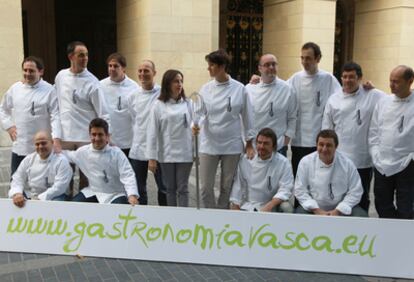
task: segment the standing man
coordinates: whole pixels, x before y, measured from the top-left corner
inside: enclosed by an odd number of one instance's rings
[[[289,202],[294,186],[294,182],[291,165],[288,159],[277,152],[277,138],[273,130],[269,128],[264,128],[259,131],[256,141],[257,156],[250,160],[244,156],[240,160],[237,173],[234,181],[230,199],[232,209],[236,210],[261,211],[269,212],[273,211],[293,213],[293,207]]]
[[[89,127],[89,133],[91,144],[85,145],[75,151],[64,151],[71,162],[76,163],[80,169],[84,171],[89,180],[89,186],[80,191],[73,199],[73,201],[84,202],[93,202],[117,204],[129,204],[134,205],[138,204],[139,195],[134,173],[130,164],[126,156],[118,147],[109,145],[109,138],[108,125],[106,121],[97,117],[91,121]]]
[[[292,160],[293,173],[296,175],[298,165],[302,157],[315,151],[315,140],[318,133],[321,129],[323,112],[326,103],[330,95],[335,92],[341,91],[340,85],[335,77],[331,74],[317,68],[322,56],[320,48],[318,45],[312,42],[308,42],[303,45],[301,51],[301,62],[304,69],[294,74],[288,81],[296,98],[298,105],[297,121],[295,137],[291,140]]]
[[[310,213],[318,215],[338,216],[343,215],[347,215],[363,217],[367,217],[367,212],[358,206],[363,190],[359,176],[356,168],[352,161],[342,154],[336,151],[338,144],[338,137],[333,130],[327,129],[319,132],[316,137],[317,151],[307,155],[299,162],[294,191],[296,198],[300,204],[296,210],[297,213]]]
[[[88,134],[88,126],[91,120],[99,116],[109,122],[109,115],[102,90],[98,80],[94,75],[87,70],[88,56],[88,50],[84,43],[79,41],[75,41],[68,44],[67,49],[67,55],[70,62],[70,68],[62,70],[58,73],[55,79],[55,86],[59,104],[60,117],[62,128],[62,148],[66,150],[74,150],[90,142]],[[87,187],[87,180],[82,172],[80,172],[80,179],[79,188]]]
[[[374,184],[375,206],[380,218],[390,218],[413,219],[414,181],[414,99],[413,91],[410,88],[414,79],[414,74],[413,69],[407,66],[401,65],[393,69],[390,75],[390,87],[393,94],[387,96],[379,101],[376,106],[374,111],[369,130],[369,146],[374,165],[375,179]],[[396,207],[394,204],[394,194],[396,194]]]
[[[253,113],[251,103],[244,85],[237,81],[231,78],[227,72],[230,62],[230,57],[225,51],[220,49],[205,56],[208,66],[208,71],[213,79],[201,87],[200,94],[203,99],[206,111],[203,122],[201,123],[200,154],[200,165],[201,197],[205,208],[214,208],[229,209],[229,199],[233,180],[241,153],[245,151],[248,158],[253,158],[254,154],[254,149],[252,143],[254,137],[253,122]],[[221,165],[220,194],[216,203],[214,192],[214,187],[217,168],[220,161]],[[194,133],[198,133],[198,127],[194,127]],[[244,142],[246,143],[244,150]]]
[[[131,130],[133,127],[133,119],[129,109],[129,105],[131,96],[135,95],[139,89],[139,85],[125,74],[125,69],[127,64],[126,59],[124,56],[118,53],[112,53],[107,59],[108,77],[100,81],[101,85],[109,112],[112,126],[111,143],[119,147],[128,157],[132,143],[133,131]]]
[[[322,126],[323,129],[333,129],[337,134],[340,141],[338,150],[353,161],[358,170],[364,191],[359,205],[368,212],[370,203],[369,196],[369,192],[372,175],[372,161],[369,154],[368,141],[368,134],[370,121],[376,104],[386,94],[376,89],[366,90],[361,86],[362,76],[362,68],[356,63],[350,62],[343,65],[342,78],[342,91],[334,93],[328,100],[325,108]]]
[[[56,150],[60,150],[61,127],[60,122],[57,98],[53,86],[42,79],[44,68],[43,61],[39,58],[33,56],[29,56],[23,60],[22,64],[23,76],[23,80],[15,83],[11,86],[2,99],[0,107],[0,118],[3,128],[8,132],[13,143],[12,149],[11,168],[11,176],[16,171],[19,165],[26,155],[33,153],[35,149],[33,142],[34,135],[39,131],[43,131],[52,132],[53,137]]]
[[[13,176],[10,186],[9,197],[13,199],[13,203],[19,207],[23,207],[27,198],[28,199],[51,200],[63,201],[67,199],[66,191],[68,190],[72,175],[72,170],[67,159],[61,154],[56,154],[53,150],[53,143],[52,136],[47,132],[40,131],[34,135],[34,143],[36,152],[32,153],[25,157],[21,164]]]
[[[133,140],[131,149],[129,155],[136,176],[140,197],[140,204],[147,205],[148,200],[147,193],[148,159],[149,160],[146,147],[148,122],[152,106],[160,94],[160,86],[155,84],[154,78],[156,74],[155,64],[150,60],[143,60],[138,68],[138,79],[141,87],[131,98],[130,107],[134,117]],[[162,181],[160,164],[156,164],[158,168],[155,173],[154,176],[158,189],[158,202],[160,206],[167,206],[166,193],[166,189]]]
[[[277,143],[277,147],[282,155],[286,156],[287,146],[295,133],[296,125],[296,118],[297,112],[296,97],[291,92],[289,85],[284,81],[277,77],[278,63],[277,58],[271,54],[265,54],[260,57],[258,69],[261,75],[259,84],[248,84],[246,87],[253,107],[254,115],[254,127],[256,132],[263,128],[268,127],[272,129],[278,137]]]

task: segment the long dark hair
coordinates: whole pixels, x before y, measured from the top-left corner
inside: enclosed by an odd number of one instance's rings
[[[164,74],[162,79],[161,88],[161,92],[158,98],[160,100],[164,102],[167,102],[171,97],[171,86],[172,82],[179,73],[184,80],[184,77],[182,73],[178,70],[172,69],[168,69]],[[180,98],[183,98],[185,101],[185,95],[184,88],[183,88],[180,94]]]

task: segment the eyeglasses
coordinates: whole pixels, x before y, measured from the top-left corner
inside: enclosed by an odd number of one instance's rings
[[[400,126],[399,124],[398,130],[401,134],[402,133],[404,128],[404,116],[402,116],[400,122]]]

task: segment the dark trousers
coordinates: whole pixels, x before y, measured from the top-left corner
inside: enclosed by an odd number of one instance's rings
[[[133,159],[131,159],[131,163],[133,170],[134,170],[140,196],[139,201],[140,205],[148,205],[147,187],[148,167],[148,161],[144,161]],[[162,182],[161,166],[157,161],[157,168],[156,172],[154,176],[158,189],[158,204],[161,206],[167,206],[166,193],[166,189]]]
[[[302,158],[307,155],[316,151],[316,147],[301,147],[291,146],[292,156],[292,166],[294,178],[296,175],[299,163]],[[296,209],[299,205],[299,203],[295,197],[294,202],[294,206]]]
[[[374,188],[375,202],[375,206],[380,218],[390,218],[409,219],[413,219],[414,182],[414,161],[411,161],[408,167],[402,171],[388,177],[378,172],[378,170],[374,169],[375,173]],[[394,204],[394,193],[396,196],[396,207]]]
[[[287,146],[284,146],[278,150],[278,153],[282,154],[284,157],[287,157]]]
[[[16,153],[12,152],[11,161],[11,177],[17,169],[20,164],[26,156],[17,155]]]
[[[127,149],[121,149],[124,154],[125,154],[131,164],[131,159],[129,157],[130,148],[125,148]]]
[[[366,168],[362,169],[358,169],[358,172],[361,179],[362,186],[364,191],[360,201],[359,206],[368,212],[370,203],[369,194],[370,189],[370,185],[373,173],[372,172],[372,168]]]
[[[72,200],[72,201],[77,202],[83,202],[98,203],[98,200],[96,196],[94,196],[87,198],[85,196],[82,192],[79,192]],[[121,196],[116,198],[110,203],[113,204],[128,204],[128,201],[126,196]]]

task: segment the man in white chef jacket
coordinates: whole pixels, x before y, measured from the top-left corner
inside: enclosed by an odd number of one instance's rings
[[[33,137],[39,131],[45,131],[52,132],[55,146],[60,150],[61,127],[60,123],[57,98],[53,86],[42,79],[44,69],[44,65],[42,59],[32,56],[28,56],[22,61],[23,80],[15,83],[10,87],[3,97],[0,106],[0,119],[2,126],[8,133],[13,143],[12,147],[11,168],[11,176],[15,172],[23,159],[28,155],[34,152]]]
[[[404,65],[400,65],[393,69],[390,75],[390,86],[392,95],[388,95],[378,102],[374,111],[369,131],[369,149],[373,160],[375,177],[374,186],[375,206],[380,218],[390,218],[413,219],[414,181],[414,101],[413,90],[410,89],[414,79],[414,73],[412,68]],[[396,204],[394,204],[394,194]]]
[[[265,127],[270,127],[275,133],[278,138],[277,143],[278,152],[286,157],[287,151],[287,146],[294,135],[296,128],[297,110],[296,97],[291,92],[289,85],[277,76],[278,64],[277,58],[271,54],[265,54],[260,57],[258,68],[261,76],[259,84],[251,84],[245,85],[253,107],[254,117],[254,127],[256,132]]]
[[[64,151],[64,154],[68,157],[71,162],[75,163],[78,167],[84,171],[89,180],[89,186],[81,190],[73,199],[73,201],[124,204],[128,203],[132,205],[138,204],[138,200],[139,196],[134,172],[126,156],[118,147],[109,145],[109,138],[108,125],[106,121],[97,117],[91,121],[89,127],[89,133],[91,144],[85,145],[74,151]]]
[[[27,199],[50,200],[57,200],[62,201],[67,199],[66,193],[72,177],[72,170],[67,159],[61,154],[56,154],[53,150],[53,142],[52,137],[49,132],[41,131],[35,134],[33,142],[36,151],[26,156],[13,176],[10,186],[9,194],[9,198],[12,198],[14,204],[19,207],[23,207]]]
[[[376,89],[365,90],[361,83],[363,74],[360,65],[354,62],[348,62],[343,66],[341,80],[342,78],[342,91],[337,92],[330,96],[325,107],[322,125],[322,129],[333,129],[337,133],[339,140],[338,150],[353,161],[358,170],[364,191],[359,205],[368,212],[370,203],[369,196],[370,185],[372,177],[372,160],[369,154],[368,141],[368,132],[371,119],[375,106],[380,99],[385,96],[385,93]]]
[[[323,112],[326,103],[330,95],[341,90],[341,86],[337,80],[332,74],[320,69],[318,65],[322,57],[321,49],[316,43],[308,42],[302,46],[301,53],[301,62],[304,69],[292,75],[287,82],[288,82],[297,100],[298,110],[295,136],[291,139],[292,161],[293,172],[295,176],[300,159],[308,154],[316,151],[315,143],[315,139],[318,133],[321,129]]]
[[[368,217],[367,212],[358,205],[363,194],[363,190],[360,178],[356,168],[352,161],[336,149],[338,145],[338,137],[334,130],[326,129],[319,132],[316,138],[317,151],[303,157],[299,164],[295,182],[294,194],[299,203],[296,212],[320,215],[333,216],[339,216],[344,215],[351,216]]]
[[[271,128],[262,128],[259,132],[256,138],[256,145],[257,155],[251,160],[244,155],[239,162],[238,169],[234,181],[230,198],[231,205],[231,209],[238,210],[257,211],[272,212],[270,211],[289,212],[293,212],[293,207],[289,202],[294,186],[294,180],[291,165],[288,159],[281,154],[277,152],[277,136]]]
[[[146,148],[148,123],[151,110],[154,103],[157,99],[160,93],[160,86],[155,83],[156,68],[153,61],[146,59],[141,62],[138,68],[138,79],[140,86],[139,90],[131,97],[130,108],[134,121],[132,146],[129,155],[133,169],[135,173],[140,196],[140,204],[147,205],[148,201],[147,190],[148,164],[149,157],[148,157]],[[162,173],[160,165],[157,162],[157,168],[155,171],[154,178],[158,188],[158,204],[161,206],[167,206],[166,193],[166,188],[163,183],[162,178]]]
[[[70,62],[70,67],[62,70],[56,75],[55,82],[56,93],[58,98],[60,117],[62,129],[62,148],[66,150],[74,150],[90,142],[88,134],[88,126],[91,120],[97,117],[101,117],[109,123],[110,118],[105,101],[103,92],[98,79],[91,73],[87,70],[88,56],[88,50],[85,44],[79,41],[75,41],[68,44],[67,49],[67,55]],[[87,180],[81,170],[80,175],[79,189],[87,186]]]
[[[132,130],[134,121],[129,109],[130,101],[140,88],[137,83],[126,75],[125,70],[127,63],[126,59],[122,54],[116,53],[111,53],[107,59],[108,77],[100,81],[109,113],[112,127],[111,136],[111,143],[119,148],[128,156],[132,144],[133,130]]]

